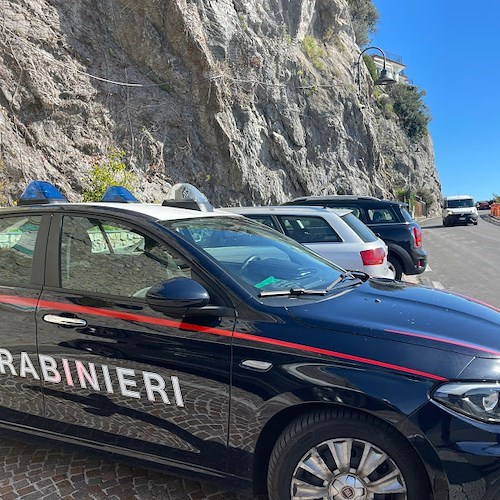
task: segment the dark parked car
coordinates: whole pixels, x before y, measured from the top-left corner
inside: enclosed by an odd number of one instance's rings
[[[372,197],[356,196],[343,196],[331,195],[329,196],[312,196],[296,198],[284,205],[313,205],[334,208],[345,208],[351,210],[360,219],[387,244],[389,251],[388,259],[389,265],[394,272],[396,279],[401,279],[402,274],[412,275],[419,274],[425,271],[427,264],[427,254],[422,247],[422,234],[420,226],[413,219],[406,209],[407,205],[401,202],[384,200]]]
[[[476,208],[479,210],[489,210],[490,208],[490,203],[487,201],[480,201],[476,203]]]
[[[500,311],[463,296],[357,272],[347,273],[297,242],[264,225],[224,211],[201,211],[142,203],[68,203],[51,189],[41,200],[36,189],[28,192],[30,205],[0,209],[0,426],[3,435],[22,435],[31,441],[41,438],[163,470],[213,480],[249,494],[266,490],[270,500],[322,499],[339,500],[445,500],[452,498],[500,499]]]

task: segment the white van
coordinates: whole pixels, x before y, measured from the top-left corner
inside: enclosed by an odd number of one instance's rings
[[[453,225],[459,222],[464,222],[467,224],[470,222],[477,226],[478,220],[478,213],[472,197],[468,195],[456,195],[443,198],[442,211],[443,226],[448,226]]]

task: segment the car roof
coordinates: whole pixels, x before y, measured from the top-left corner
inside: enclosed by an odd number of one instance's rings
[[[314,215],[333,214],[340,217],[353,211],[346,209],[335,209],[313,206],[287,205],[285,206],[269,206],[225,207],[220,210],[222,210],[244,215],[251,214],[269,214],[284,215],[289,214]]]
[[[333,201],[344,202],[356,202],[362,204],[376,203],[379,204],[404,205],[404,203],[399,201],[382,199],[374,197],[368,196],[342,195],[325,195],[323,196],[313,196],[299,197],[291,200],[296,204],[302,201],[315,201],[322,202],[320,201],[329,202]]]
[[[472,199],[472,196],[468,195],[451,195],[453,196],[448,196],[444,198],[447,200],[457,200]]]
[[[229,216],[232,215],[222,210],[215,210],[210,212],[173,207],[156,204],[142,203],[111,203],[103,202],[69,203],[52,203],[36,205],[26,205],[18,207],[6,207],[1,209],[0,212],[19,213],[29,213],[33,211],[63,212],[68,209],[89,208],[97,208],[109,213],[123,214],[126,213],[141,214],[157,220],[176,220],[192,218]],[[236,217],[239,215],[231,214]]]

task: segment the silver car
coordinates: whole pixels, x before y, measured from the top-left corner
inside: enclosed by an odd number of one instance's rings
[[[243,215],[256,221],[264,224],[298,241],[330,261],[345,269],[352,270],[361,270],[372,276],[391,278],[395,275],[389,268],[387,262],[388,249],[386,244],[349,210],[341,209],[337,210],[319,207],[285,206],[260,206],[258,207],[229,207],[224,210]]]

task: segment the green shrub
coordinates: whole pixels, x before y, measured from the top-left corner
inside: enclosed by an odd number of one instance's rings
[[[326,53],[324,48],[318,44],[318,41],[314,37],[310,35],[306,35],[303,40],[302,45],[304,51],[312,63],[317,69],[322,70],[326,69],[325,63],[320,59],[325,56]]]
[[[352,19],[353,27],[357,44],[361,47],[367,45],[369,41],[369,35],[376,31],[376,27],[379,17],[378,11],[371,0],[348,0],[349,9]]]
[[[417,190],[417,194],[423,202],[425,202],[427,206],[431,206],[434,201],[435,198],[432,192],[429,188],[420,188],[418,189]]]
[[[125,155],[125,151],[121,150],[112,149],[108,155],[104,163],[95,163],[92,167],[90,172],[89,185],[83,192],[83,201],[87,202],[94,201],[100,201],[109,186],[123,186],[129,190],[133,190],[136,183],[136,176],[127,166],[123,161]]]
[[[399,187],[394,190],[394,194],[397,201],[405,202],[407,200],[408,194],[408,188]]]
[[[427,126],[431,118],[428,108],[423,102],[422,99],[426,92],[412,85],[402,84],[387,85],[387,94],[391,97],[393,110],[401,121],[401,125],[410,139],[417,139],[423,136],[427,133]]]

